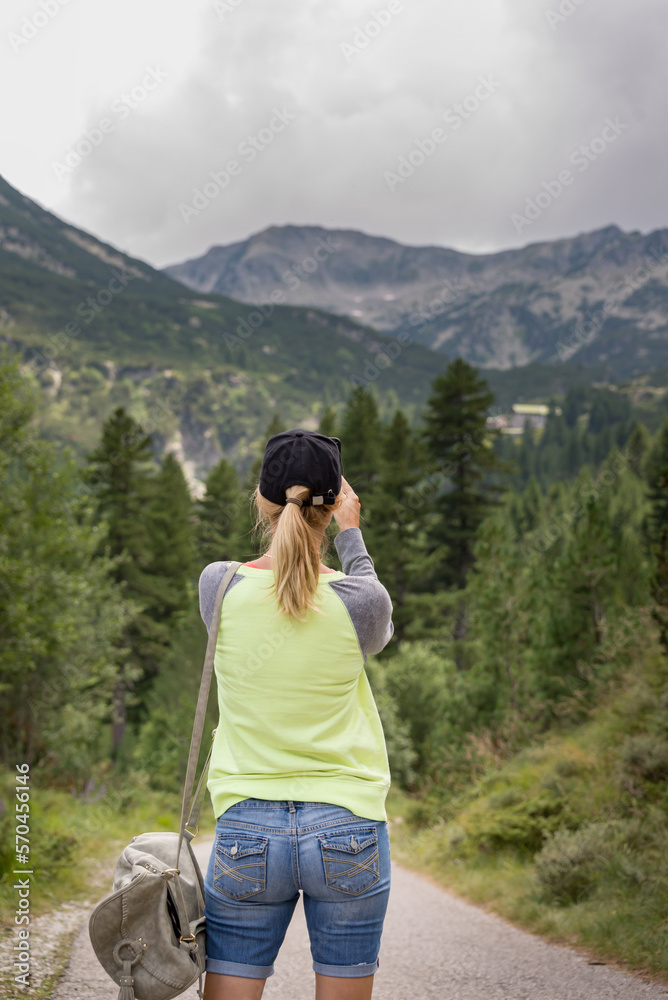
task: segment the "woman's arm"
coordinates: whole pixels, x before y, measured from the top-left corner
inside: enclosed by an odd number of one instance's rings
[[[380,652],[388,643],[395,632],[391,618],[393,607],[389,593],[379,580],[372,560],[366,549],[360,528],[348,528],[339,532],[334,541],[346,578],[339,581],[334,581],[330,585],[346,605],[356,631],[363,656]]]

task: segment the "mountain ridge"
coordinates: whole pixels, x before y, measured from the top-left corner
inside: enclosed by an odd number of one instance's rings
[[[226,246],[214,245],[204,254],[162,270],[192,289],[227,294],[253,305],[265,300],[276,286],[286,286],[289,303],[315,307],[346,316],[391,336],[407,330],[415,341],[450,357],[459,355],[478,367],[506,369],[534,362],[551,363],[575,357],[584,364],[609,364],[617,378],[668,364],[668,229],[626,233],[614,223],[594,231],[554,241],[538,241],[521,248],[476,255],[436,246],[408,246],[386,237],[375,237],[349,229],[328,229],[316,226],[274,226]],[[312,248],[316,240],[334,240],[338,246],[308,277],[291,287],[288,276],[312,257]],[[602,310],[592,332],[585,329]],[[633,283],[642,270],[650,272]]]
[[[123,406],[154,435],[156,451],[175,450],[193,478],[201,477],[223,455],[244,475],[262,444],[271,421],[314,429],[327,406],[341,413],[355,383],[371,386],[383,420],[402,407],[410,423],[418,421],[436,375],[446,368],[447,358],[425,347],[412,337],[395,337],[316,307],[297,307],[282,294],[260,309],[222,295],[199,293],[47,211],[0,177],[0,341],[18,354],[42,387],[41,432],[52,440],[70,445],[81,458],[96,445],[104,418],[117,406]],[[536,363],[503,370],[488,368],[484,374],[499,408],[515,402],[545,402],[566,392],[571,385],[594,381],[602,385],[613,381],[609,364],[583,365],[578,358],[561,364]],[[291,285],[305,290],[333,258],[324,245],[317,261],[270,288],[287,294]],[[668,364],[655,373],[661,385],[668,384]],[[301,264],[315,247],[310,243],[296,264]],[[641,376],[637,390],[640,395],[646,376]]]
[[[45,396],[40,421],[45,435],[70,443],[80,456],[94,446],[103,419],[120,404],[155,432],[158,448],[176,447],[199,476],[224,454],[243,471],[276,413],[287,423],[315,428],[326,406],[341,407],[367,367],[390,343],[386,337],[349,319],[312,308],[302,309],[278,301],[258,312],[226,296],[201,294],[50,213],[0,177],[0,341],[17,353],[39,381]],[[404,348],[401,362],[384,371],[376,386],[382,409],[402,406],[411,414],[422,406],[434,374],[433,353],[417,344]]]

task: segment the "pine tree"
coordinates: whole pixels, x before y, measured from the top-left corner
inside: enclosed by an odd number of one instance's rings
[[[202,567],[212,562],[223,560],[236,560],[241,546],[239,534],[239,527],[241,512],[241,489],[237,471],[227,459],[222,458],[210,471],[207,477],[205,495],[197,502],[197,541],[199,561]]]
[[[589,418],[589,429],[595,434],[618,423],[627,421],[631,414],[631,405],[627,396],[608,389],[600,389],[595,394]]]
[[[283,420],[278,413],[275,413],[270,422],[267,428],[266,434],[267,440],[276,434],[281,433],[287,429]]]
[[[490,508],[499,502],[499,495],[504,487],[494,478],[496,474],[514,471],[489,446],[489,439],[497,434],[486,427],[487,412],[494,398],[485,381],[478,377],[476,370],[460,359],[455,359],[433,384],[424,419],[424,437],[432,462],[431,471],[437,480],[438,490],[432,504],[434,516],[430,529],[431,550],[439,553],[439,563],[431,582],[435,587],[462,589],[473,563],[473,545],[477,529]]]
[[[646,475],[652,507],[652,512],[646,524],[646,531],[650,548],[654,558],[654,573],[651,586],[654,603],[652,614],[660,629],[661,642],[665,652],[668,653],[668,417],[666,417],[656,436],[648,456],[646,466]]]
[[[568,432],[568,427],[563,415],[558,413],[555,402],[551,400],[545,424],[538,440],[534,458],[533,472],[543,487],[557,479],[566,479],[566,458],[565,449]]]
[[[532,625],[524,599],[527,564],[515,537],[516,527],[510,512],[512,508],[530,510],[530,517],[522,519],[525,530],[536,515],[538,485],[533,478],[521,498],[516,495],[506,498],[506,504],[495,511],[482,522],[476,538],[475,549],[476,562],[467,582],[466,599],[469,606],[469,636],[465,651],[468,668],[466,679],[467,703],[464,710],[468,728],[475,726],[489,726],[501,722],[508,709],[517,712],[521,706],[523,682],[523,654]]]
[[[258,556],[257,547],[259,543],[259,538],[255,531],[255,509],[252,503],[252,495],[258,483],[266,444],[270,437],[286,429],[275,414],[267,428],[258,453],[247,472],[241,485],[239,501],[237,526],[240,549],[239,553],[235,558],[242,562],[252,560]]]
[[[343,418],[340,437],[342,444],[342,461],[345,477],[363,502],[363,496],[370,488],[378,471],[381,436],[381,425],[375,396],[366,386],[356,386],[347,403]]]
[[[242,482],[240,493],[239,520],[238,519],[240,549],[236,559],[243,562],[252,560],[262,554],[259,549],[259,540],[255,531],[255,510],[251,497],[259,481],[264,451],[255,458]]]
[[[626,443],[626,452],[635,475],[640,479],[643,474],[643,470],[646,457],[649,451],[649,433],[646,427],[642,424],[636,422],[633,427]]]
[[[522,438],[520,444],[520,450],[518,458],[518,462],[522,476],[522,482],[526,483],[532,475],[535,475],[536,467],[536,457],[537,447],[535,439],[535,431],[528,418],[524,422]]]
[[[562,413],[558,413],[556,403],[551,399],[548,414],[545,423],[544,433],[543,433],[540,444],[544,448],[554,444],[562,448],[566,441],[567,425],[566,421]]]
[[[601,430],[595,439],[594,456],[594,460],[597,467],[604,461],[609,454],[613,444],[613,435],[611,425],[606,425]]]
[[[531,476],[525,488],[522,493],[512,492],[508,499],[508,512],[516,534],[520,538],[537,527],[540,521],[543,504],[543,498],[540,486],[535,476]]]
[[[21,374],[18,360],[0,355],[0,644],[0,756],[7,766],[19,760],[42,767],[52,784],[76,785],[88,779],[92,767],[109,753],[101,738],[110,715],[114,689],[122,658],[119,648],[122,634],[134,612],[113,581],[114,566],[109,559],[95,557],[100,532],[71,455],[39,437],[34,420],[37,410],[37,389]]]
[[[318,428],[318,432],[327,436],[332,437],[338,436],[337,431],[338,421],[337,414],[334,408],[328,406],[323,412],[321,416]]]
[[[421,445],[402,411],[398,409],[388,427],[383,428],[381,434],[378,477],[363,501],[362,516],[367,523],[365,531],[378,575],[390,593],[394,607],[393,620],[398,643],[404,639],[412,617],[409,599],[414,579],[424,574],[425,543],[422,531],[426,506],[416,497],[415,486],[423,478],[425,457]]]
[[[133,701],[130,695],[135,683],[133,678],[154,675],[159,666],[160,655],[168,639],[165,628],[157,622],[151,612],[159,601],[159,587],[151,573],[152,550],[149,523],[150,482],[153,472],[151,436],[121,408],[116,409],[104,424],[100,445],[88,456],[89,466],[82,475],[96,502],[97,514],[106,521],[105,553],[116,560],[115,577],[129,599],[139,603],[140,610],[126,630],[123,643],[126,655],[127,674],[118,678],[115,693],[115,719],[112,737],[112,754],[116,757],[128,723],[128,709]]]
[[[150,587],[145,587],[140,596],[144,601],[144,630],[145,650],[149,655],[145,658],[142,676],[135,683],[133,689],[133,705],[128,708],[128,720],[136,728],[146,719],[148,695],[162,669],[168,650],[173,644],[194,597],[192,580],[195,567],[195,552],[193,504],[189,488],[179,461],[173,454],[167,453],[157,473],[149,482],[147,488],[146,514],[150,555],[145,571]]]
[[[192,579],[195,568],[195,552],[193,503],[189,487],[180,463],[172,453],[164,455],[158,474],[151,480],[148,511],[151,556],[149,571],[159,585],[158,600],[153,610],[156,619],[166,622],[171,630],[173,618],[182,614],[190,605]]]
[[[575,428],[579,417],[586,412],[586,405],[588,400],[589,392],[588,387],[583,384],[577,384],[569,387],[562,405],[563,414],[568,428]]]
[[[546,704],[546,719],[554,712],[554,703],[585,688],[591,680],[586,665],[591,661],[602,638],[605,620],[610,610],[616,586],[616,549],[608,514],[608,499],[593,483],[589,469],[584,468],[570,491],[565,491],[560,483],[556,490],[551,490],[552,505],[546,514],[556,531],[559,542],[545,559],[533,565],[537,574],[533,589],[536,596],[536,634],[533,645],[533,689],[537,698]],[[565,517],[574,500],[577,504],[578,515]]]
[[[581,436],[577,426],[571,429],[567,434],[566,469],[568,475],[572,477],[577,475],[584,464],[583,459],[583,450],[581,442]]]
[[[152,437],[121,408],[117,408],[103,426],[101,441],[96,450],[87,456],[89,467],[84,474],[84,480],[96,498],[98,510],[108,523],[108,546],[113,557],[125,556],[125,562],[118,567],[118,581],[130,581],[135,573],[148,564],[150,556],[146,509],[149,491],[148,485],[153,472]]]

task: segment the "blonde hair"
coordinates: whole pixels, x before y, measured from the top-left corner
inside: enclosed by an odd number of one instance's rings
[[[319,564],[329,549],[329,539],[326,530],[330,514],[341,506],[345,499],[343,492],[338,493],[335,504],[303,507],[294,503],[287,503],[283,506],[267,500],[260,492],[258,483],[251,498],[256,510],[255,532],[260,532],[263,544],[272,546],[272,567],[274,574],[273,592],[278,602],[281,614],[304,620],[308,609],[321,613],[314,603],[313,598],[319,583]],[[311,490],[302,484],[287,488],[286,496],[304,500],[311,496]]]

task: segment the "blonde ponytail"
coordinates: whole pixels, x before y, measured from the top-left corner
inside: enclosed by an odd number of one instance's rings
[[[313,600],[319,581],[319,565],[329,546],[329,539],[325,531],[330,513],[344,503],[344,495],[340,493],[334,505],[301,507],[298,503],[288,502],[283,506],[271,502],[260,493],[258,484],[252,496],[256,511],[255,531],[263,531],[263,544],[271,544],[274,579],[273,591],[279,604],[280,613],[304,620],[308,609],[321,613]],[[286,489],[286,498],[291,497],[301,500],[307,499],[312,491],[304,485],[295,485]]]

